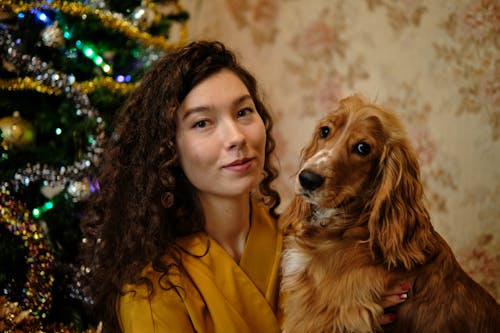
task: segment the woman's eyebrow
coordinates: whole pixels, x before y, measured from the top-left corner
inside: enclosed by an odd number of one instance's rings
[[[253,98],[248,94],[245,94],[234,100],[232,104],[234,106],[240,105],[241,104],[247,100],[249,100],[253,102]]]
[[[187,118],[191,115],[196,113],[200,113],[209,111],[212,108],[208,105],[200,105],[188,109],[185,111],[181,118],[181,120],[185,120]],[[245,94],[235,99],[231,104],[232,108],[240,105],[244,102],[248,100],[252,101],[253,103],[253,99],[249,94]]]
[[[206,112],[210,110],[210,108],[209,106],[201,105],[202,106],[197,106],[186,110],[183,115],[182,114],[181,120],[184,120],[193,114],[198,113]]]

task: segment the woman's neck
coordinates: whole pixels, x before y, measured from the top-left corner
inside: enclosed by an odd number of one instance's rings
[[[237,263],[242,256],[250,226],[250,204],[249,195],[237,198],[219,198],[221,197],[200,198],[204,212],[205,220],[205,230]]]

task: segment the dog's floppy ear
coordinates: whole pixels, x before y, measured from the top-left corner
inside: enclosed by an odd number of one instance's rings
[[[373,255],[378,258],[382,258],[383,262],[390,268],[403,266],[407,269],[411,269],[416,265],[424,263],[429,254],[435,252],[435,246],[431,238],[432,228],[428,212],[423,202],[423,189],[420,179],[420,173],[418,161],[416,156],[405,137],[396,139],[389,139],[384,149],[379,165],[379,183],[373,198],[367,207],[370,213],[368,225],[370,232],[370,247]]]

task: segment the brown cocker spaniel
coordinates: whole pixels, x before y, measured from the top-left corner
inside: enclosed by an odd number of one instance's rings
[[[500,307],[497,301],[463,271],[447,243],[433,228],[424,201],[418,161],[399,119],[393,112],[367,102],[357,95],[341,100],[340,107],[320,121],[311,143],[304,149],[302,161],[296,184],[296,194],[280,219],[285,232],[285,248],[282,261],[283,269],[282,291],[285,295],[283,328],[286,333],[363,332],[443,333],[450,332],[500,332]],[[395,309],[397,316],[395,323],[382,327],[378,323],[384,310],[379,304],[382,294],[390,282],[388,276],[395,281],[408,281],[412,285],[408,299]]]

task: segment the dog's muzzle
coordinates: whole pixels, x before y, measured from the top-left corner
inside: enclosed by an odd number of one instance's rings
[[[316,173],[306,169],[302,170],[299,174],[299,181],[302,188],[308,191],[312,191],[318,188],[322,185],[324,181],[324,177]]]

